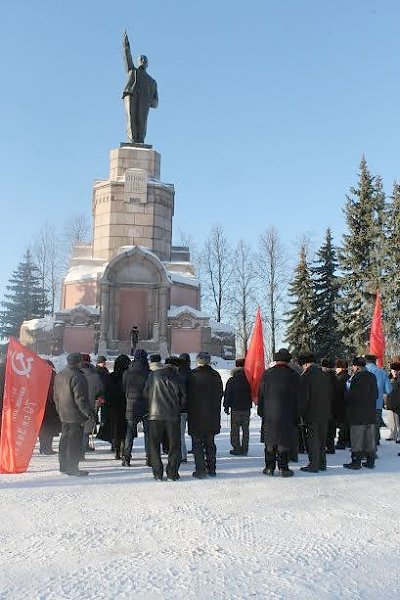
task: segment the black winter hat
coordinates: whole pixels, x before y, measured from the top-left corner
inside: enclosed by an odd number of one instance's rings
[[[211,362],[211,357],[209,353],[210,352],[199,352],[197,355],[196,360],[198,365],[202,366],[209,365]]]
[[[361,367],[365,367],[366,363],[366,361],[365,357],[361,356],[357,356],[353,358],[353,366]]]
[[[298,358],[298,363],[302,366],[305,364],[309,364],[314,362],[315,360],[314,354],[311,352],[303,352]]]
[[[327,368],[330,369],[334,369],[335,367],[335,362],[332,358],[326,357],[321,359],[321,367]]]
[[[181,363],[180,359],[176,356],[170,356],[165,359],[165,365],[171,365],[179,368],[179,367]]]
[[[280,348],[274,355],[274,361],[279,362],[284,362],[288,363],[292,360],[292,356],[289,351],[285,348]]]
[[[82,357],[81,353],[77,352],[75,352],[67,355],[67,364],[70,366],[79,366],[82,362]]]

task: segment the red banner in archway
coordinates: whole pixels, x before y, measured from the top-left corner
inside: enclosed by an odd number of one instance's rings
[[[38,435],[43,418],[52,373],[52,369],[46,362],[15,339],[10,338],[6,360],[5,380],[0,445],[0,473],[21,473],[27,470]]]

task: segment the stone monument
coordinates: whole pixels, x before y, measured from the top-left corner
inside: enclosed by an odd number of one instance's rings
[[[127,34],[124,33],[124,48],[128,79],[124,94],[129,142],[122,142],[119,148],[111,149],[109,172],[107,179],[95,181],[92,194],[93,242],[75,245],[68,272],[62,284],[61,308],[50,321],[25,322],[21,329],[21,341],[34,349],[40,348],[42,353],[81,351],[108,354],[129,353],[132,349],[131,331],[134,324],[139,333],[138,347],[159,352],[164,356],[169,353],[208,351],[212,354],[231,358],[235,353],[234,327],[212,322],[207,314],[201,311],[200,285],[191,262],[189,248],[172,245],[172,223],[175,196],[174,185],[161,180],[161,155],[149,145],[144,144],[149,108],[157,106],[158,99],[156,82],[146,73],[147,57],[140,57],[137,68],[133,64]]]

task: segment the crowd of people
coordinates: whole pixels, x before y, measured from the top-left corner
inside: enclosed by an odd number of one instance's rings
[[[132,359],[122,354],[116,358],[112,372],[107,371],[107,357],[99,356],[95,367],[87,354],[72,353],[67,356],[67,366],[53,377],[40,436],[40,453],[53,454],[52,439],[61,430],[59,449],[60,471],[71,476],[87,476],[88,472],[78,467],[87,452],[95,451],[93,436],[109,442],[116,459],[125,467],[131,467],[132,452],[139,426],[143,429],[147,467],[151,467],[155,480],[160,481],[164,475],[162,453],[167,454],[166,475],[169,480],[178,481],[180,464],[187,462],[186,427],[191,438],[195,465],[193,477],[200,479],[216,476],[216,451],[215,436],[221,431],[221,403],[226,414],[230,414],[232,455],[245,456],[249,450],[249,430],[252,401],[252,392],[246,376],[244,359],[238,359],[224,390],[220,374],[212,367],[209,352],[200,352],[196,358],[196,368],[191,369],[190,355],[170,356],[162,363],[159,353],[148,356],[145,350],[137,348]],[[265,475],[272,476],[276,472],[285,478],[294,475],[288,463],[298,461],[298,454],[308,453],[309,464],[299,469],[309,474],[327,470],[327,455],[349,447],[352,459],[342,466],[349,469],[374,468],[382,423],[382,408],[387,408],[391,440],[400,443],[400,357],[390,364],[390,375],[376,365],[376,357],[371,355],[354,357],[350,373],[347,361],[324,358],[318,365],[312,353],[305,353],[294,360],[288,350],[284,348],[275,353],[274,361],[263,374],[259,388],[257,412],[261,420],[261,441],[265,447]]]

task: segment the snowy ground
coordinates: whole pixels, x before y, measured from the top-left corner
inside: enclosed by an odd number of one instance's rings
[[[92,474],[83,481],[58,473],[57,457],[40,457],[36,450],[28,473],[18,476],[0,476],[0,599],[68,600],[237,599],[379,599],[400,597],[399,568],[400,560],[400,458],[396,456],[400,446],[386,441],[381,444],[376,471],[349,472],[340,467],[348,458],[348,452],[340,451],[330,458],[327,473],[316,475],[300,473],[297,468],[307,461],[302,456],[292,479],[268,478],[262,475],[262,447],[259,443],[259,419],[253,417],[250,457],[231,457],[226,417],[218,442],[218,478],[201,481],[192,479],[193,459],[181,469],[181,481],[156,483],[144,465],[142,437],[140,437],[131,469],[123,468],[113,460],[106,444],[100,443],[85,465]]]

